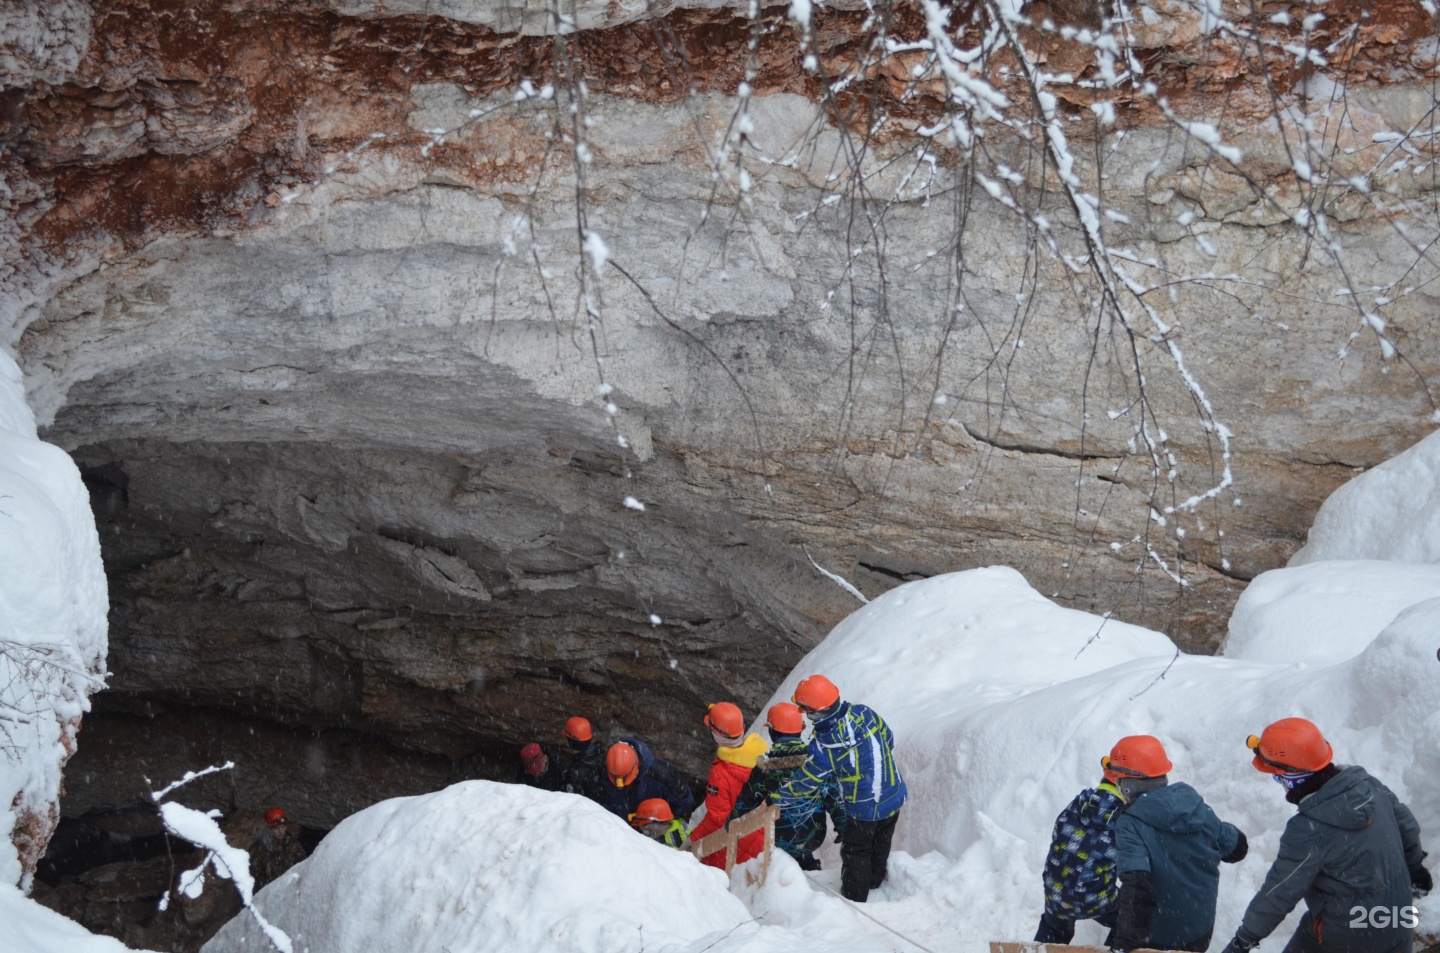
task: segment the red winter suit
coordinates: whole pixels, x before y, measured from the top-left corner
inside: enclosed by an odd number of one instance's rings
[[[706,814],[689,835],[692,844],[727,825],[733,813],[737,816],[764,803],[763,795],[758,792],[745,790],[758,760],[768,749],[768,744],[756,734],[751,734],[737,747],[719,747],[709,772],[705,800]],[[759,855],[764,848],[764,830],[744,836],[737,844],[736,863],[741,863]],[[725,865],[725,850],[719,850],[702,858],[702,863],[722,869]]]

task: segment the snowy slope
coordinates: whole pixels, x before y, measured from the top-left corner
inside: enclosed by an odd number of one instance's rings
[[[0,351],[0,746],[0,804],[9,809],[0,811],[0,884],[20,884],[25,878],[18,840],[32,864],[54,824],[61,766],[74,744],[77,720],[88,707],[87,695],[99,686],[106,653],[108,599],[97,536],[87,494],[75,465],[64,451],[36,439],[35,422],[24,400],[19,368],[8,355]]]

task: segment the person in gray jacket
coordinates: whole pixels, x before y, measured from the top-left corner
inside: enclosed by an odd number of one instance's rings
[[[1281,836],[1277,857],[1224,953],[1246,953],[1271,934],[1303,897],[1307,910],[1283,953],[1409,953],[1416,919],[1412,899],[1433,888],[1432,876],[1424,867],[1419,826],[1413,814],[1387,787],[1360,767],[1334,765],[1332,748],[1314,724],[1298,717],[1279,720],[1246,742],[1254,754],[1253,765],[1286,787],[1286,799],[1298,807]]]
[[[1221,862],[1234,863],[1242,859],[1248,851],[1246,837],[1233,825],[1220,820],[1195,789],[1184,783],[1169,784],[1167,776],[1172,767],[1160,741],[1150,735],[1122,737],[1103,764],[1108,778],[1112,776],[1126,807],[1115,819],[1116,871],[1120,879],[1117,922],[1109,942],[1114,950],[1126,951],[1142,947],[1203,953],[1208,947],[1213,933]]]

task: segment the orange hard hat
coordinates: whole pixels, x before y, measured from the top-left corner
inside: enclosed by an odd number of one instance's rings
[[[668,822],[675,819],[669,803],[662,798],[651,798],[640,802],[635,813],[631,817],[632,826],[642,826],[647,823],[656,822]]]
[[[606,756],[606,767],[609,778],[618,787],[623,787],[635,782],[639,772],[640,761],[638,753],[631,745],[623,742],[617,742],[608,749]]]
[[[1333,759],[1333,750],[1316,725],[1303,718],[1293,717],[1279,720],[1265,728],[1259,737],[1252,735],[1247,739],[1247,745],[1255,755],[1252,764],[1259,771],[1271,774],[1312,773],[1330,765]]]
[[[593,740],[592,726],[588,720],[582,717],[577,716],[567,719],[561,734],[568,739],[583,742]]]
[[[286,822],[286,815],[282,808],[275,806],[267,809],[264,816],[266,824],[272,826],[278,825]]]
[[[791,699],[801,709],[808,712],[822,711],[831,707],[841,699],[839,689],[825,676],[816,674],[803,679],[798,685]]]
[[[785,702],[775,704],[769,709],[766,725],[772,732],[783,734],[798,735],[804,732],[804,722],[802,712],[795,704]]]
[[[1126,736],[1117,742],[1108,756],[1102,759],[1105,779],[1115,784],[1121,777],[1154,778],[1166,775],[1173,767],[1159,739],[1148,735]]]
[[[714,732],[729,739],[739,738],[743,733],[745,728],[743,715],[738,706],[730,702],[720,702],[712,704],[703,720],[705,725]]]

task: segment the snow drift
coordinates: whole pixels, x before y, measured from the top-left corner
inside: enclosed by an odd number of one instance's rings
[[[348,818],[325,838],[312,856],[260,892],[256,903],[267,919],[289,934],[297,948],[335,953],[457,953],[486,950],[600,953],[622,950],[664,951],[731,931],[751,919],[743,904],[728,892],[724,874],[635,833],[623,821],[583,798],[513,785],[470,780],[429,795],[384,801]],[[243,915],[230,922],[203,948],[208,953],[248,953],[269,948],[253,919]]]

